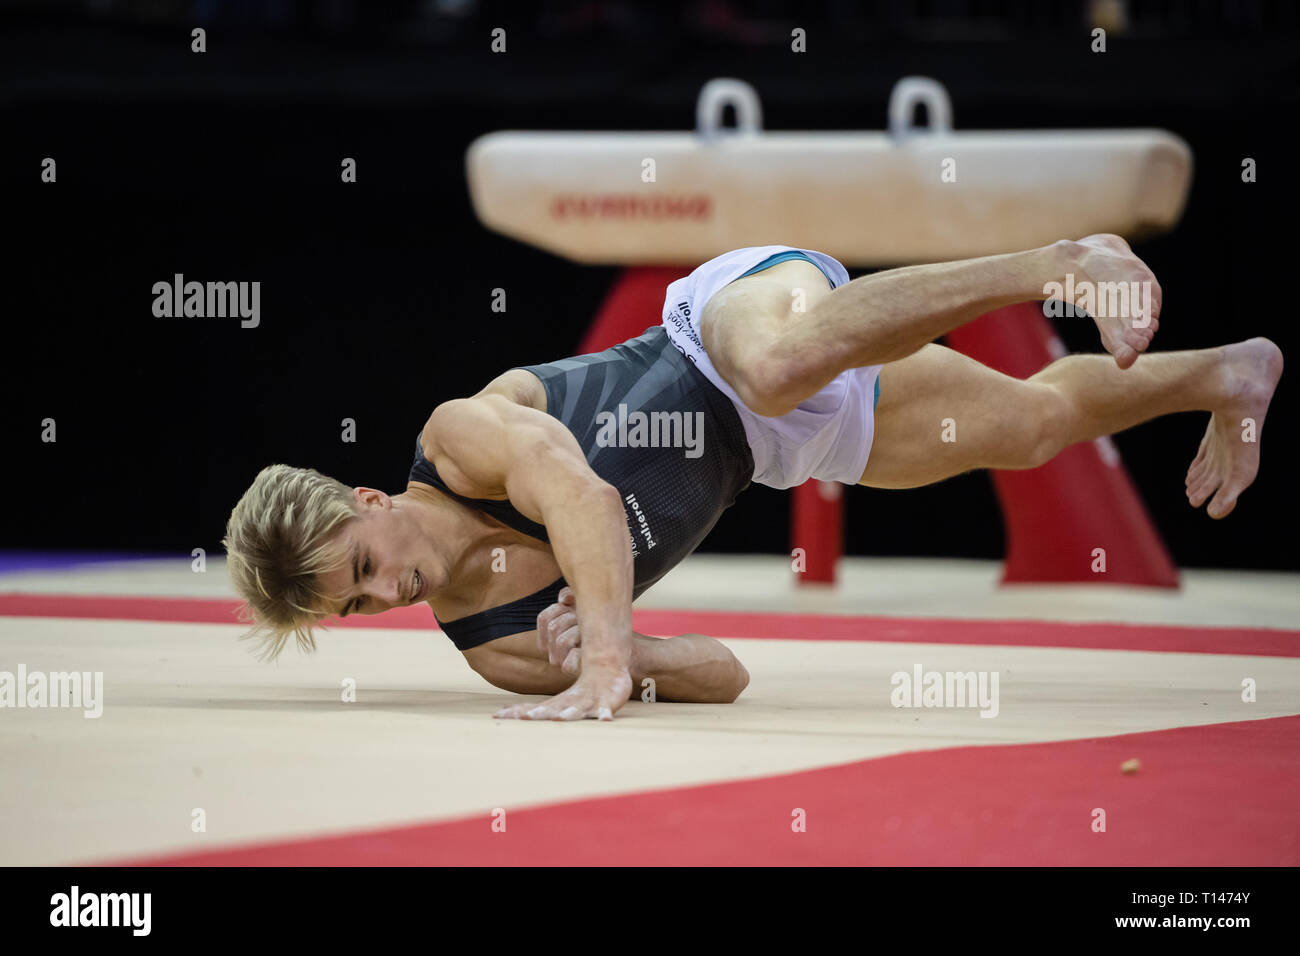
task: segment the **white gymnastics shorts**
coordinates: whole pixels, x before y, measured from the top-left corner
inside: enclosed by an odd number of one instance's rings
[[[714,258],[668,286],[663,311],[663,323],[674,345],[733,403],[741,419],[755,463],[753,482],[780,489],[796,486],[811,478],[855,485],[860,479],[870,454],[874,432],[874,408],[879,395],[880,364],[846,370],[788,414],[777,417],[764,417],[749,409],[716,370],[703,347],[698,324],[704,306],[715,292],[736,279],[792,258],[809,259],[821,269],[834,289],[850,280],[844,265],[824,253],[785,246],[763,246],[739,249]]]

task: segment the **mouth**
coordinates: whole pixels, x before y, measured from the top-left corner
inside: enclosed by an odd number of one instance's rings
[[[427,581],[417,569],[414,574],[412,595],[408,603],[415,603],[424,597],[427,591]]]

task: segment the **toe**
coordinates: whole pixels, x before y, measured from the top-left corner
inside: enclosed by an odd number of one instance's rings
[[[1138,353],[1133,348],[1126,344],[1121,344],[1114,350],[1113,355],[1118,367],[1123,370],[1132,366],[1138,357]]]
[[[1210,478],[1203,477],[1200,481],[1192,486],[1188,492],[1188,497],[1192,507],[1197,508],[1201,506],[1217,488],[1218,482]]]
[[[1220,489],[1208,506],[1207,513],[1212,519],[1221,519],[1231,513],[1235,508],[1237,497],[1236,492],[1229,492],[1226,487]]]
[[[1125,337],[1126,344],[1137,352],[1145,352],[1152,340],[1152,336],[1149,329],[1139,329],[1132,329]]]
[[[1208,430],[1202,438],[1196,455],[1188,470],[1185,483],[1189,489],[1195,485],[1204,473],[1209,461],[1210,433]]]

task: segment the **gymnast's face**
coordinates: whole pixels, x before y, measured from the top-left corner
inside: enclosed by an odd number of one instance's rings
[[[321,579],[322,588],[331,598],[327,607],[341,618],[350,614],[377,614],[395,607],[411,605],[427,600],[431,587],[440,586],[439,573],[442,564],[420,527],[401,503],[376,489],[356,488],[355,493],[358,515],[347,522],[335,537],[333,544],[343,558],[342,566]]]

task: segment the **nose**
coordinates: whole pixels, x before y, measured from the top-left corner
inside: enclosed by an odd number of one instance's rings
[[[402,602],[402,594],[400,582],[396,574],[382,579],[375,577],[370,589],[371,596],[378,601],[382,601],[390,606],[394,606]]]

